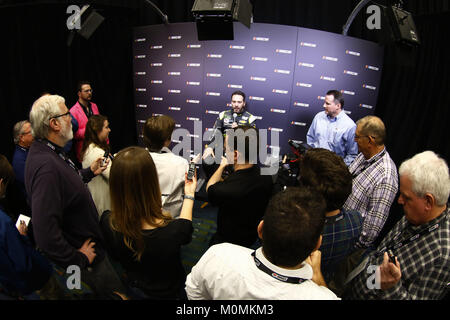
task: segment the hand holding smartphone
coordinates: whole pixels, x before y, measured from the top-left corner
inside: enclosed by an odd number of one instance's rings
[[[190,162],[189,164],[189,168],[188,172],[187,177],[188,180],[192,180],[195,174],[196,166],[194,162]]]
[[[106,162],[109,156],[109,152],[107,151],[106,150],[103,157],[105,158],[102,160],[102,166],[105,166],[106,164]]]

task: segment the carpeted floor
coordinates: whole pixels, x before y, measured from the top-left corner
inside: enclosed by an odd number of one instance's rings
[[[217,212],[218,208],[204,202],[200,200],[196,200],[194,205],[193,218],[193,224],[194,230],[191,243],[183,247],[181,253],[182,262],[187,274],[190,273],[191,269],[197,262],[203,254],[208,248],[208,244],[213,234],[215,233],[216,229]]]

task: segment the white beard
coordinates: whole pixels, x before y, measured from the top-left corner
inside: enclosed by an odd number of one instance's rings
[[[70,126],[66,124],[66,122],[62,120],[61,121],[62,130],[61,133],[61,138],[63,139],[64,143],[64,145],[68,142],[73,139],[73,136],[72,125],[70,122]]]

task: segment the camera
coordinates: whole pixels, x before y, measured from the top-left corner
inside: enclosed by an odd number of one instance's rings
[[[279,164],[279,168],[275,182],[274,193],[284,190],[288,186],[299,186],[299,163],[303,155],[310,149],[312,149],[312,147],[305,143],[298,143],[290,139],[289,138],[288,143],[292,149],[293,154],[285,154]]]

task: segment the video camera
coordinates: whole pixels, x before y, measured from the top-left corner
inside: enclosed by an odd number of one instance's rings
[[[280,162],[276,180],[275,184],[274,193],[278,192],[289,186],[299,186],[298,176],[299,178],[299,163],[303,155],[310,149],[312,149],[312,147],[305,143],[297,143],[290,139],[289,138],[288,143],[291,147],[293,154],[285,154]]]

